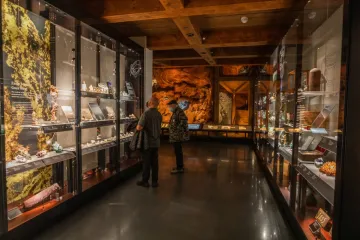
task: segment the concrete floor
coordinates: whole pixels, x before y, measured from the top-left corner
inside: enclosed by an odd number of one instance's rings
[[[210,142],[212,143],[187,143],[184,147],[185,166],[187,170],[184,175],[172,176],[168,173],[174,164],[174,158],[171,146],[164,143],[160,151],[160,172],[158,189],[144,189],[135,185],[137,177],[99,199],[88,205],[46,231],[35,239],[42,240],[86,240],[181,240],[187,239],[194,240],[261,239],[277,239],[286,240],[293,239],[291,232],[281,216],[271,193],[253,153],[248,146],[232,145]]]

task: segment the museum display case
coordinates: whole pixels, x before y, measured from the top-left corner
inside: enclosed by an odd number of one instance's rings
[[[2,81],[3,87],[2,92],[3,106],[2,110],[3,120],[2,156],[6,163],[5,170],[6,191],[4,194],[7,205],[6,215],[8,223],[5,231],[13,229],[70,198],[77,194],[73,179],[76,155],[75,142],[74,114],[75,98],[74,86],[75,74],[74,70],[75,20],[71,17],[59,13],[39,2],[37,12],[48,16],[47,19],[9,1],[5,0],[2,3],[2,56],[3,62]]]
[[[268,125],[268,142],[264,144],[256,144],[257,154],[262,160],[268,171],[274,188],[277,195],[286,206],[301,232],[308,239],[332,239],[332,230],[335,208],[335,183],[338,172],[337,167],[341,162],[342,145],[337,142],[342,136],[344,122],[345,80],[346,76],[344,60],[345,56],[343,40],[344,1],[309,1],[300,15],[296,19],[271,58],[271,62],[274,69],[272,80],[269,90]],[[257,110],[262,111],[257,97]],[[261,125],[261,118],[258,117],[257,126]]]
[[[139,162],[142,159],[136,154],[130,152],[129,144],[134,133],[135,132],[138,120],[142,113],[144,108],[143,103],[144,101],[142,96],[143,88],[143,54],[137,52],[123,45],[120,45],[120,60],[119,64],[120,78],[120,130],[120,169],[124,170]]]
[[[87,25],[81,23],[81,87],[80,91],[81,95],[80,105],[81,123],[80,121],[81,135],[82,173],[82,190],[85,190],[112,176],[115,172],[115,165],[114,163],[117,143],[116,134],[116,115],[115,111],[116,107],[116,79],[115,75],[116,61],[116,41],[104,35]]]
[[[0,143],[2,160],[0,192],[1,200],[0,234],[14,230],[28,222],[59,206],[66,201],[75,199],[85,191],[114,175],[120,175],[120,142],[129,142],[132,137],[131,131],[119,133],[124,124],[134,123],[143,110],[140,102],[132,106],[126,105],[129,113],[125,114],[120,110],[120,94],[125,102],[139,102],[142,98],[142,77],[128,78],[133,85],[123,84],[130,96],[124,99],[124,92],[120,91],[120,70],[122,65],[131,64],[123,69],[133,75],[138,70],[142,75],[142,55],[133,50],[127,57],[135,60],[120,59],[120,43],[72,17],[64,12],[45,2],[36,0],[14,2],[7,0],[1,0],[2,26],[1,33],[2,39],[1,104],[1,134]],[[137,94],[132,96],[131,91]]]
[[[299,98],[299,123],[300,133],[298,139],[298,148],[293,150],[298,152],[298,162],[296,169],[298,173],[299,191],[297,195],[296,215],[305,233],[308,238],[319,237],[326,239],[331,239],[335,199],[335,179],[337,174],[336,167],[337,156],[341,153],[342,149],[338,149],[337,141],[342,131],[344,124],[344,103],[345,89],[341,80],[343,76],[342,55],[344,0],[332,4],[330,0],[316,3],[308,3],[305,8],[304,15],[304,28],[302,33],[307,43],[303,45],[302,54],[301,77],[298,90]],[[317,12],[317,18],[310,20],[312,12]]]

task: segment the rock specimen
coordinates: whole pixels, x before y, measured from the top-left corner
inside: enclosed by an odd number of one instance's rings
[[[153,96],[157,97],[160,101],[159,110],[163,117],[163,122],[169,122],[171,114],[166,105],[169,101],[174,99],[183,105],[188,107],[185,111],[190,123],[203,123],[211,121],[213,104],[212,101],[212,86],[210,70],[209,68],[201,67],[195,67],[193,68],[185,68],[163,69],[154,69]]]

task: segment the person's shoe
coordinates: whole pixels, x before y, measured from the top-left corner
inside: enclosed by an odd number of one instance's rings
[[[159,185],[158,182],[154,182],[153,184],[152,182],[152,188],[156,188],[160,186]]]
[[[171,171],[171,174],[179,174],[184,173],[184,168],[179,168],[181,169],[175,168]]]
[[[137,184],[139,186],[146,187],[144,188],[149,188],[150,186],[148,182],[138,181]]]

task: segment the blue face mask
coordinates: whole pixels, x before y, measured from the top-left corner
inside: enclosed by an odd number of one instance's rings
[[[175,108],[171,107],[170,106],[170,111],[173,112],[175,111]]]

